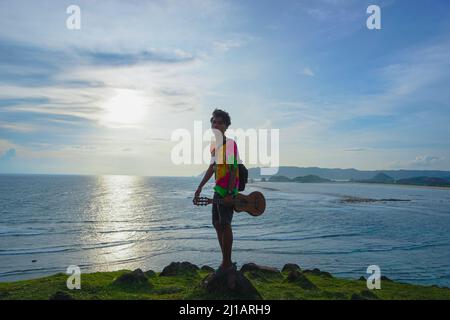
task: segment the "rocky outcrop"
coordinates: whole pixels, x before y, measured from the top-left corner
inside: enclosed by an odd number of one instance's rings
[[[287,263],[289,264],[285,264],[282,269],[282,272],[301,271],[301,269],[299,265],[291,263]]]
[[[231,270],[222,274],[212,273],[203,279],[200,287],[220,299],[241,299],[258,300],[262,299],[261,295],[248,279],[244,275],[242,272],[235,270]]]
[[[149,282],[147,277],[145,273],[140,269],[137,269],[131,272],[125,273],[120,276],[113,281],[113,285],[119,286],[124,288],[143,289],[151,288],[151,283]]]
[[[316,268],[315,268],[311,270],[304,270],[303,273],[305,274],[309,274],[317,276],[320,276],[328,278],[333,278],[333,277],[329,272],[321,271],[320,269]]]
[[[207,265],[205,265],[201,267],[201,270],[204,271],[213,272],[215,271],[214,268],[211,267]]]
[[[266,266],[258,265],[254,263],[247,263],[242,266],[240,270],[242,272],[250,272],[257,271],[267,273],[278,274],[281,272],[277,269],[272,267]]]
[[[309,280],[309,279],[305,277],[306,276],[297,270],[293,270],[295,271],[291,271],[288,275],[287,280],[289,283],[293,283],[299,286],[303,289],[308,290],[313,290],[318,289],[316,285]]]
[[[144,274],[148,277],[146,278],[150,278],[156,276],[156,272],[155,272],[152,270],[147,270],[149,271],[145,271]]]
[[[269,281],[277,278],[279,279],[283,278],[283,276],[278,269],[271,267],[266,266],[258,265],[254,263],[247,263],[242,266],[240,271],[246,274],[250,279],[254,280],[265,281]]]
[[[169,276],[184,275],[189,274],[196,275],[198,270],[199,270],[198,266],[195,265],[189,262],[173,262],[166,266],[160,274],[160,276]]]

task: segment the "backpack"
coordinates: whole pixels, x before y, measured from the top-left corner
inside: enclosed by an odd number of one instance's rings
[[[248,181],[248,170],[245,166],[244,164],[238,164],[239,176],[239,186],[238,191],[243,191],[245,190],[245,186]]]

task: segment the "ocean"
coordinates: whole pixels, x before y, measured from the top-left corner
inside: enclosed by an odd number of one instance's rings
[[[0,282],[35,278],[66,271],[69,265],[78,265],[83,272],[110,271],[122,269],[136,269],[160,271],[172,261],[189,261],[200,266],[207,264],[215,268],[220,264],[221,256],[215,231],[211,224],[211,206],[197,207],[192,204],[192,197],[200,179],[187,177],[86,176],[55,175],[0,175]],[[239,265],[250,262],[282,268],[285,263],[296,263],[305,269],[318,268],[339,277],[356,279],[367,275],[366,270],[371,265],[379,266],[381,274],[400,282],[419,284],[450,286],[450,190],[409,186],[349,183],[290,183],[256,182],[247,184],[246,194],[252,191],[263,191],[267,201],[266,213],[256,218],[244,213],[235,213],[233,220],[234,241],[232,259]],[[347,196],[376,199],[397,199],[409,201],[353,202],[343,201]],[[203,195],[212,197],[212,183],[204,187]]]

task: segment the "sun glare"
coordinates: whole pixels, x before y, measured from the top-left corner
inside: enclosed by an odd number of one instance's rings
[[[105,110],[105,114],[102,120],[106,125],[117,127],[125,127],[138,125],[143,121],[147,111],[149,102],[146,96],[140,91],[129,89],[116,89],[112,96],[105,101],[102,108]]]

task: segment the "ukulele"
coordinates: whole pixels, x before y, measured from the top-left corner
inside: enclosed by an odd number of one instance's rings
[[[258,216],[262,214],[265,210],[266,204],[264,195],[260,192],[256,191],[246,195],[238,193],[235,198],[226,199],[222,198],[213,199],[205,197],[197,197],[193,199],[194,205],[200,206],[204,206],[215,203],[222,204],[229,207],[233,207],[236,212],[240,212],[244,211],[253,216]]]

